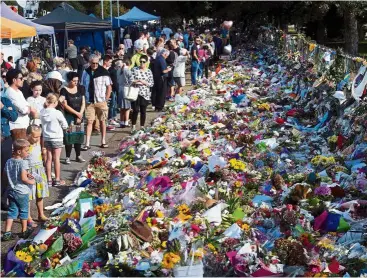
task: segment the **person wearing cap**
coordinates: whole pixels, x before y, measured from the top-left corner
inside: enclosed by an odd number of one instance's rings
[[[68,42],[67,55],[73,69],[73,70],[77,70],[78,68],[77,52],[77,48],[74,44],[74,42],[73,40],[69,40]]]
[[[29,125],[30,121],[29,115],[31,114],[34,117],[38,115],[36,109],[31,107],[24,97],[20,89],[23,85],[23,81],[24,82],[22,73],[18,70],[12,69],[7,72],[6,79],[9,86],[5,93],[11,102],[15,107],[18,114],[17,120],[9,122],[11,135],[13,140],[22,139],[26,139],[27,137],[26,131]]]
[[[107,102],[111,95],[112,87],[112,83],[110,75],[107,69],[99,65],[99,57],[95,55],[91,55],[89,62],[91,66],[84,71],[82,76],[81,85],[85,86],[86,95],[85,93],[86,103],[86,115],[87,121],[86,137],[86,141],[85,145],[82,150],[90,150],[90,140],[92,132],[93,127],[93,123],[96,119],[100,123],[101,137],[101,148],[108,148],[108,145],[106,143],[106,124],[108,113],[108,109]]]
[[[56,94],[59,98],[61,88],[64,82],[66,82],[63,78],[60,72],[56,71],[52,71],[51,73],[50,71],[46,77],[46,79],[43,83],[42,94],[43,97],[48,97],[46,96],[50,93]]]
[[[137,44],[135,48],[136,48],[136,52],[132,58],[131,57],[131,62],[130,69],[134,68],[135,67],[140,67],[140,57],[143,55],[145,55],[143,51],[144,46],[142,45],[144,44],[140,43],[138,44]],[[148,60],[147,67],[148,67],[148,69],[150,64]]]

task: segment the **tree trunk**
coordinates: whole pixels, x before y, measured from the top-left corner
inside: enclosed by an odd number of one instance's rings
[[[346,52],[352,55],[357,55],[358,53],[358,28],[355,9],[351,8],[351,6],[348,10],[348,5],[344,10],[343,17],[344,15],[344,45],[345,43],[344,49]]]
[[[323,18],[322,20],[318,20],[317,23],[316,39],[317,43],[321,44],[321,45],[325,44],[326,31],[326,27],[324,23],[324,22]]]

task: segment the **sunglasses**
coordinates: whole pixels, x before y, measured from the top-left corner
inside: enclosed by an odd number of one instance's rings
[[[143,64],[147,62],[146,60],[140,60],[140,63],[144,63]]]
[[[22,77],[18,77],[15,79],[23,80],[24,79],[23,75]]]

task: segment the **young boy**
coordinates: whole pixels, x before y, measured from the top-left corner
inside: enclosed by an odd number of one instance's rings
[[[25,159],[29,154],[29,149],[30,143],[24,139],[17,139],[13,144],[13,157],[6,162],[5,169],[8,179],[10,188],[8,196],[9,201],[8,216],[6,222],[5,231],[2,240],[6,241],[14,239],[14,236],[11,231],[13,220],[19,217],[21,220],[22,232],[20,237],[25,239],[29,237],[33,230],[27,229],[27,224],[29,209],[29,201],[30,187],[28,186],[35,184],[35,180],[28,172],[29,167],[27,162]]]

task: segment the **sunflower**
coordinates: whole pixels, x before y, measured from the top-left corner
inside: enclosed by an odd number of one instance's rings
[[[162,262],[162,267],[166,269],[172,269],[175,265],[176,264],[181,260],[180,256],[172,252],[169,252],[165,254]]]
[[[33,260],[32,256],[31,256],[27,254],[24,259],[23,261],[27,263],[34,261]]]
[[[17,251],[16,254],[16,256],[19,260],[24,261],[24,260],[27,255],[27,253],[23,251]]]

